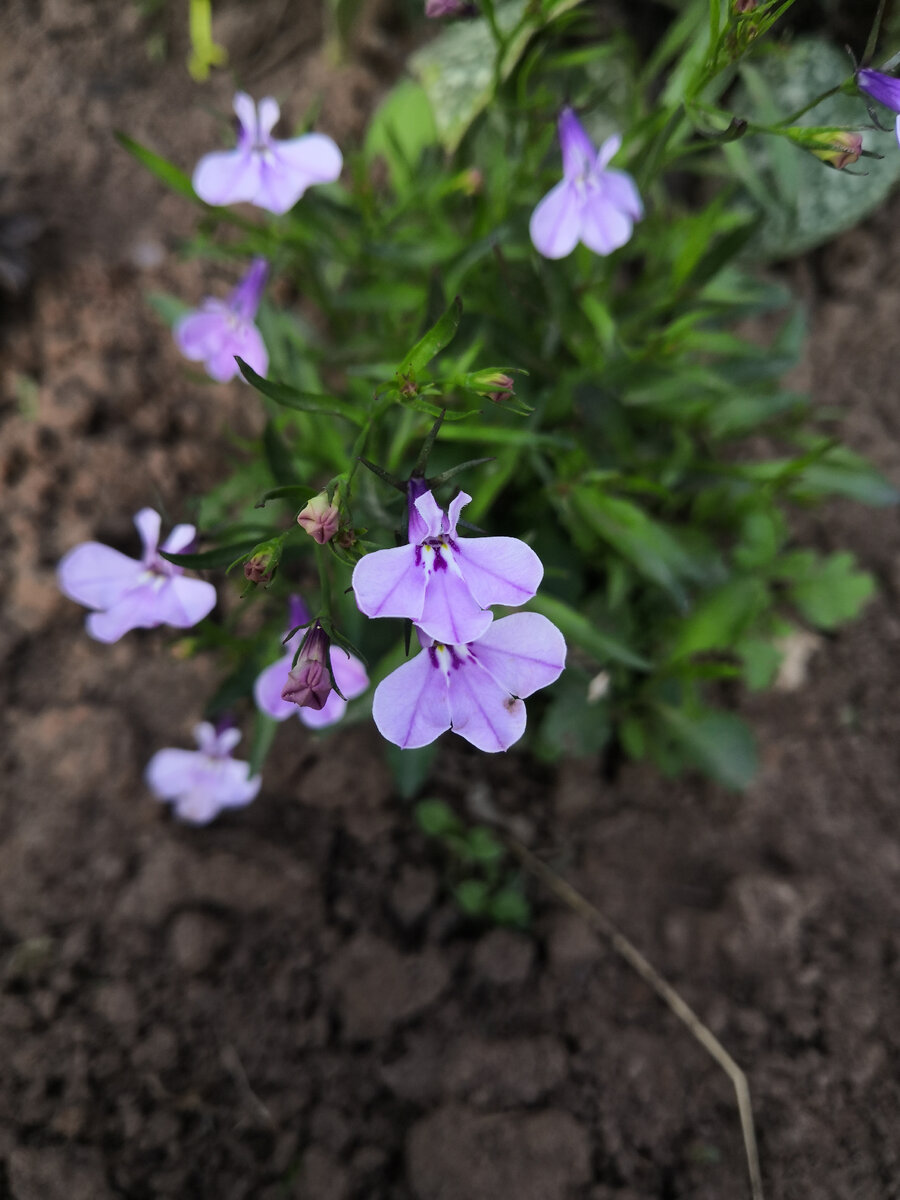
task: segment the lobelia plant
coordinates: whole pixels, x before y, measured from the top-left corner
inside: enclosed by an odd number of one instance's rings
[[[154,574],[244,566],[243,602],[195,628],[189,649],[224,652],[229,669],[206,711],[210,720],[254,696],[258,712],[247,774],[255,781],[277,724],[295,710],[310,728],[372,714],[380,733],[409,755],[451,729],[483,751],[505,751],[526,733],[525,699],[555,684],[530,704],[529,745],[542,758],[620,750],[670,772],[698,766],[732,787],[746,784],[756,761],[749,730],[716,702],[719,680],[765,688],[775,679],[784,643],[803,623],[830,630],[857,613],[874,586],[846,552],[825,557],[795,542],[790,511],[833,494],[881,505],[897,500],[892,487],[838,441],[826,415],[779,382],[803,348],[803,314],[784,288],[756,271],[774,201],[759,179],[807,156],[820,191],[840,183],[857,188],[862,212],[893,166],[878,156],[883,135],[864,126],[864,94],[892,106],[892,78],[854,67],[778,111],[761,81],[762,44],[792,0],[750,5],[694,0],[648,55],[568,0],[482,2],[482,15],[451,22],[411,60],[411,71],[375,114],[363,146],[343,154],[324,133],[274,140],[278,103],[237,93],[238,147],[205,156],[190,179],[156,153],[121,139],[149,168],[183,194],[210,206],[190,249],[251,264],[228,303],[210,301],[175,326],[180,348],[220,380],[235,366],[259,395],[264,424],[235,471],[195,506],[200,548],[166,542]],[[260,300],[268,270],[317,305],[314,329],[296,310]],[[105,609],[108,593],[73,582],[70,555],[60,566],[61,585],[75,600]],[[840,93],[860,119],[811,124],[817,105]],[[767,345],[738,334],[738,322],[780,314],[781,326]],[[298,589],[313,603],[281,638],[283,604]],[[116,620],[118,631],[169,619],[142,605],[143,620]],[[226,207],[243,201],[265,210],[251,219]],[[864,157],[870,172],[846,181],[847,168]]]

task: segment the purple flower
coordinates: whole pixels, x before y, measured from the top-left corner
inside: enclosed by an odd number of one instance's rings
[[[348,700],[356,698],[368,688],[369,680],[363,664],[355,657],[339,647],[332,645],[330,651],[330,662],[335,681],[345,700],[332,689],[326,671],[325,678],[329,683],[329,695],[319,710],[303,707],[282,697],[291,672],[294,654],[305,632],[301,629],[286,643],[287,653],[261,672],[254,685],[254,696],[258,709],[278,721],[282,721],[294,713],[310,728],[322,728],[336,723],[343,717]],[[305,609],[296,597],[292,597],[290,622],[292,627],[309,618]]]
[[[210,583],[184,577],[183,569],[162,559],[158,552],[161,517],[153,510],[145,507],[133,518],[144,544],[141,561],[130,558],[114,549],[96,542],[88,542],[75,547],[64,556],[57,568],[57,584],[68,598],[95,610],[86,620],[87,633],[99,641],[111,643],[133,628],[151,628],[164,624],[180,628],[189,628],[204,618],[216,604],[216,590]],[[196,536],[194,525],[181,524],[174,528],[161,548],[168,553],[184,552]]]
[[[449,728],[483,751],[494,752],[505,750],[521,737],[527,720],[523,699],[557,680],[565,665],[566,647],[561,632],[546,618],[536,613],[520,613],[495,621],[482,637],[465,645],[452,645],[421,638],[425,649],[382,681],[375,690],[372,715],[382,736],[405,750],[425,746]]]
[[[410,489],[409,545],[369,553],[357,563],[351,579],[358,607],[368,617],[404,617],[413,620],[427,636],[444,643],[464,644],[482,637],[492,620],[489,605],[518,606],[534,596],[543,575],[543,566],[534,551],[519,539],[509,537],[461,538],[455,533],[460,511],[472,498],[461,491],[450,504],[449,513],[439,508],[430,490],[417,497]]]
[[[560,114],[558,128],[565,176],[537,205],[530,222],[530,237],[537,251],[546,258],[557,259],[569,255],[579,241],[598,254],[606,255],[626,244],[632,235],[633,222],[643,217],[643,206],[632,177],[625,172],[609,169],[607,165],[621,147],[621,137],[616,135],[606,140],[597,152],[573,110],[567,107]]]
[[[225,809],[244,806],[252,801],[258,793],[261,785],[261,775],[250,777],[248,763],[231,758],[231,752],[241,738],[240,731],[232,727],[219,732],[209,723],[204,722],[195,726],[194,735],[199,747],[197,751],[169,748],[158,751],[151,759],[145,771],[145,782],[158,799],[172,802],[176,816],[185,821],[198,825],[207,824]]]
[[[278,215],[290,210],[310,185],[332,182],[338,178],[342,169],[342,155],[336,143],[327,135],[314,133],[287,140],[276,140],[270,134],[280,116],[279,104],[271,97],[263,98],[257,106],[249,95],[240,91],[234,96],[233,106],[239,122],[238,144],[234,150],[208,153],[198,162],[193,175],[193,186],[197,195],[208,204],[218,206],[247,201]]]
[[[228,382],[239,372],[234,356],[240,356],[258,374],[264,377],[268,368],[268,354],[261,335],[254,322],[269,267],[263,258],[255,258],[247,272],[226,301],[208,297],[199,309],[186,314],[177,321],[173,331],[176,343],[183,354],[191,361],[203,362],[208,375],[218,382]]]
[[[900,79],[865,67],[856,73],[856,82],[860,90],[881,104],[899,114],[900,110]],[[900,144],[900,115],[898,115],[895,124],[895,133]]]

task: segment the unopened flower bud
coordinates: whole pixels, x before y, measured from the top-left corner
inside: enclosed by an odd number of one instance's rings
[[[829,127],[789,127],[785,132],[793,141],[808,150],[828,165],[837,169],[841,169],[856,162],[863,153],[863,141],[862,134],[856,131]]]
[[[328,497],[327,491],[323,490],[310,500],[302,511],[298,514],[297,521],[318,544],[323,545],[334,537],[338,530],[340,522],[339,508]]]
[[[282,700],[315,710],[321,710],[332,690],[332,682],[328,664],[329,639],[318,619],[304,641],[297,663],[290,672],[282,693]]]
[[[488,369],[471,373],[465,377],[465,386],[496,403],[502,403],[512,398],[514,394],[514,381],[510,375],[498,369]]]
[[[835,136],[833,145],[828,148],[819,148],[813,149],[813,153],[829,166],[840,169],[857,162],[862,154],[863,146],[862,134],[844,131]]]
[[[249,582],[255,585],[269,583],[275,575],[281,554],[281,546],[280,541],[275,540],[260,546],[244,563],[244,575]]]
[[[758,0],[733,0],[733,9],[735,13],[744,15],[753,11],[758,7]]]

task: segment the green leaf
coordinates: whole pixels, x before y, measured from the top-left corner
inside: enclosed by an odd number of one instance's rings
[[[798,484],[806,489],[812,489],[820,494],[842,495],[862,503],[882,507],[897,504],[900,494],[874,467],[859,456],[844,448],[835,448],[825,460],[809,464],[803,470]]]
[[[362,425],[364,420],[351,405],[333,396],[314,394],[300,391],[287,384],[266,379],[259,375],[245,362],[238,356],[236,360],[243,376],[257,391],[281,405],[297,411],[340,416],[357,425]]]
[[[282,485],[292,484],[296,481],[298,472],[291,451],[285,443],[274,420],[269,420],[266,424],[263,435],[263,446],[266,462],[277,484]]]
[[[855,557],[849,553],[836,553],[824,560],[812,564],[807,574],[793,583],[789,590],[790,598],[806,619],[822,629],[832,629],[856,616],[875,591],[875,579],[867,572],[857,570]]]
[[[504,846],[490,830],[483,826],[476,826],[470,830],[468,837],[468,847],[473,860],[487,864],[494,863],[503,858],[506,852]]]
[[[196,203],[202,204],[194,191],[190,177],[169,161],[145,147],[122,132],[116,131],[114,135],[116,139],[129,153],[173,191],[187,197]]]
[[[707,595],[681,623],[669,656],[674,660],[705,651],[730,649],[752,624],[768,602],[768,590],[762,580],[737,578],[731,581]]]
[[[428,779],[437,753],[436,742],[422,748],[403,750],[388,742],[385,747],[386,758],[392,774],[397,792],[402,800],[411,800],[421,791]],[[424,806],[440,802],[424,802],[417,808],[420,824],[425,832],[434,833],[434,830],[425,828],[420,811]]]
[[[260,770],[270,749],[280,723],[264,713],[256,711],[249,761],[249,775],[256,775]]]
[[[467,916],[483,916],[488,909],[490,897],[490,890],[488,885],[485,881],[477,879],[467,879],[460,882],[454,890],[455,897],[460,908]]]
[[[749,785],[758,768],[758,755],[753,737],[745,723],[733,714],[709,711],[693,716],[680,709],[659,704],[657,711],[667,728],[696,764],[725,786],[739,790]]]
[[[371,120],[365,139],[365,154],[370,161],[380,155],[387,163],[393,185],[398,192],[406,191],[415,178],[415,170],[425,148],[437,142],[438,133],[428,96],[422,87],[413,80],[407,79],[396,85],[376,110]]]
[[[498,890],[490,899],[488,907],[488,916],[499,925],[509,926],[521,929],[529,926],[532,914],[530,904],[521,889],[515,886],[508,886]]]
[[[558,626],[564,636],[591,654],[601,663],[612,660],[640,671],[651,670],[651,664],[614,636],[603,631],[561,599],[544,594],[534,596],[529,603],[529,608],[542,614]]]
[[[462,829],[462,825],[449,805],[442,801],[434,799],[420,801],[415,807],[415,818],[420,828],[426,835],[434,837],[445,837],[452,834],[459,834]]]
[[[246,554],[258,544],[258,538],[251,541],[244,540],[197,553],[182,554],[170,553],[160,550],[161,557],[174,564],[179,566],[197,570],[224,567],[234,562],[236,558]]]
[[[270,500],[283,499],[300,500],[308,498],[317,493],[317,490],[301,484],[287,484],[266,491],[255,504],[254,508],[263,508]]]
[[[407,354],[395,372],[400,378],[410,377],[414,379],[429,362],[452,341],[457,331],[462,313],[462,306],[460,298],[456,297],[450,306],[438,321]]]
[[[599,702],[590,703],[588,699],[590,676],[586,671],[569,667],[554,687],[539,732],[537,750],[541,757],[551,762],[563,757],[587,757],[600,753],[609,742],[612,731],[608,704]]]

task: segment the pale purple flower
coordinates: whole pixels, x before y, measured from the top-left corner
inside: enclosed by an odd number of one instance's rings
[[[245,806],[255,798],[261,786],[261,775],[249,776],[249,763],[231,758],[231,752],[241,739],[240,730],[230,727],[218,733],[212,724],[205,722],[195,726],[194,733],[199,749],[195,751],[172,748],[160,750],[150,759],[145,772],[145,782],[158,799],[171,802],[177,817],[193,824],[207,824],[225,809]]]
[[[868,68],[857,70],[856,77],[857,85],[865,94],[898,114],[895,124],[895,134],[900,144],[900,79]]]
[[[504,751],[521,737],[526,725],[524,698],[557,680],[565,665],[566,648],[562,633],[546,618],[536,613],[519,613],[495,621],[482,637],[466,645],[443,644],[421,635],[423,651],[390,674],[376,688],[373,703],[373,718],[382,736],[405,750],[425,746],[449,728],[485,752]]]
[[[351,581],[359,609],[368,617],[398,617],[411,619],[427,636],[449,644],[466,644],[482,636],[492,621],[491,605],[518,606],[535,596],[544,570],[535,552],[519,539],[508,537],[461,538],[456,531],[460,511],[472,498],[461,491],[451,503],[447,513],[438,506],[430,490],[417,496],[412,485],[409,496],[409,545],[376,551],[363,557],[355,567]]]
[[[335,681],[345,700],[332,689],[322,707],[318,710],[305,707],[284,699],[282,695],[291,672],[294,655],[304,635],[304,629],[299,629],[286,644],[287,653],[262,671],[255,681],[254,696],[258,709],[278,721],[282,721],[295,713],[309,728],[322,728],[336,723],[343,717],[348,700],[356,698],[368,688],[369,680],[363,664],[357,658],[338,646],[332,645],[330,651],[330,662]],[[309,615],[297,597],[291,597],[290,628],[309,620]]]
[[[198,162],[193,175],[193,186],[197,195],[208,204],[218,206],[247,201],[276,214],[288,212],[310,185],[336,181],[342,171],[342,155],[336,143],[325,134],[312,133],[288,140],[275,140],[270,133],[280,117],[279,104],[271,97],[265,97],[257,105],[247,93],[239,92],[234,97],[233,106],[239,122],[238,144],[234,150],[208,153]]]
[[[108,546],[95,542],[82,543],[67,553],[56,568],[59,588],[71,599],[95,610],[86,620],[87,632],[98,641],[113,643],[132,628],[152,628],[163,624],[188,629],[207,616],[216,603],[216,592],[212,584],[184,576],[183,569],[163,559],[158,552],[161,518],[156,511],[145,507],[133,518],[144,544],[141,560],[133,559]],[[194,525],[176,525],[161,547],[167,553],[184,553],[195,537]]]
[[[208,376],[219,382],[227,382],[240,372],[234,357],[239,356],[259,375],[265,376],[269,362],[266,346],[254,321],[268,273],[268,265],[264,258],[255,258],[246,274],[225,302],[211,297],[206,298],[200,308],[184,315],[175,324],[173,334],[179,349],[190,361],[203,362]]]
[[[531,240],[540,254],[546,258],[558,259],[569,255],[579,241],[596,253],[606,255],[626,244],[632,235],[633,223],[643,216],[643,206],[632,176],[622,171],[610,169],[607,165],[621,147],[621,137],[616,134],[605,141],[598,152],[572,109],[567,106],[560,114],[558,128],[563,164],[564,177],[540,202],[533,212],[530,223]]]

